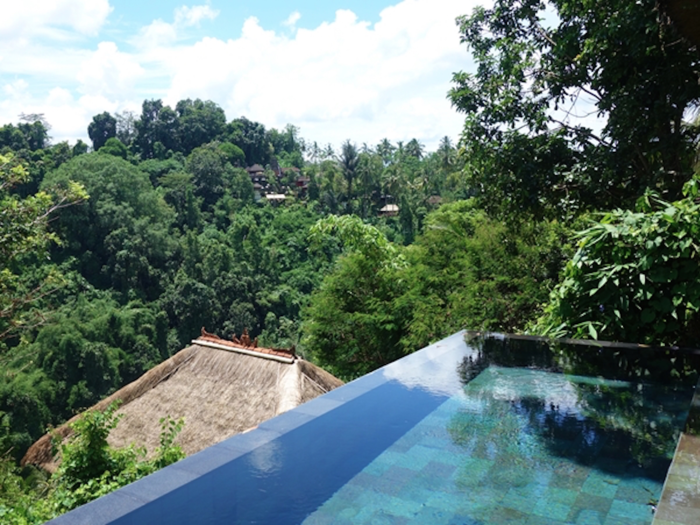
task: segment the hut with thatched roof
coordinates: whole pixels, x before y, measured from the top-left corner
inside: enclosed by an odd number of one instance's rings
[[[340,380],[316,366],[296,356],[294,350],[257,347],[257,339],[252,341],[246,331],[240,338],[234,337],[229,341],[208,333],[202,328],[202,335],[186,348],[97,404],[92,409],[103,410],[116,400],[122,401],[118,413],[123,414],[118,426],[111,431],[108,441],[112,446],[121,447],[134,443],[152,452],[158,447],[161,428],[158,420],[168,415],[176,419],[184,417],[185,425],[177,440],[188,456],[236,434],[253,428],[262,422],[318,396],[343,384]],[[79,415],[50,433],[45,435],[31,446],[22,460],[22,464],[33,464],[53,473],[61,460],[52,454],[52,434],[66,440],[72,433],[70,425]]]

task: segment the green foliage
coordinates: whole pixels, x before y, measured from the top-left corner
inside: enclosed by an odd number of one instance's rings
[[[160,446],[153,460],[145,460],[147,450],[136,448],[132,445],[121,449],[115,449],[109,446],[107,439],[111,430],[116,427],[121,416],[117,415],[118,403],[113,403],[103,412],[94,410],[86,413],[72,425],[75,434],[60,445],[61,463],[52,479],[53,489],[48,498],[58,515],[115,490],[183,458],[185,453],[174,442],[185,422],[181,419],[175,422],[169,416],[160,420],[162,430],[160,438]]]
[[[175,440],[184,426],[184,419],[175,420],[169,415],[159,420],[161,427],[161,432],[159,440],[159,446],[156,452],[156,456],[152,463],[154,470],[158,470],[176,462],[185,457],[184,453],[180,446],[175,444]]]
[[[353,216],[327,217],[311,229],[316,245],[332,238],[340,240],[349,252],[338,259],[332,273],[326,277],[305,311],[305,346],[319,363],[343,377],[356,377],[463,328],[513,332],[520,331],[539,314],[539,308],[554,286],[567,255],[566,240],[567,230],[555,222],[536,222],[507,226],[492,219],[468,202],[463,201],[442,207],[426,217],[426,230],[413,245],[401,251],[378,230]]]
[[[636,1],[497,0],[491,9],[476,8],[471,15],[459,18],[462,41],[467,44],[478,65],[474,73],[456,73],[450,96],[454,105],[467,115],[462,142],[467,160],[467,183],[476,190],[483,206],[493,212],[516,219],[521,213],[568,218],[579,210],[631,206],[648,187],[662,192],[667,199],[679,198],[683,183],[692,175],[693,152],[699,128],[683,125],[683,114],[699,101],[698,55],[662,15],[655,0]],[[578,124],[573,116],[586,110],[575,103],[586,102],[606,123],[599,137],[582,121]]]
[[[55,252],[58,261],[75,257],[79,271],[94,285],[101,288],[111,287],[127,296],[130,292],[137,297],[154,299],[160,291],[159,275],[170,257],[175,246],[169,230],[174,218],[174,212],[154,189],[146,175],[132,164],[113,156],[92,153],[75,158],[47,176],[41,187],[52,185],[63,187],[70,179],[83,183],[92,198],[85,204],[66,209],[54,226],[55,230],[66,242]]]
[[[119,449],[112,448],[107,441],[110,431],[116,427],[121,416],[116,413],[119,405],[115,401],[102,412],[95,410],[89,411],[72,424],[73,435],[60,444],[61,464],[46,486],[46,495],[30,487],[8,460],[0,461],[0,501],[0,516],[7,525],[32,525],[42,523],[137,480],[159,469],[183,459],[185,455],[175,441],[184,424],[183,419],[176,421],[169,416],[160,420],[161,426],[160,445],[153,460],[146,460],[147,450],[132,445]]]
[[[179,143],[180,151],[186,155],[196,148],[213,141],[220,137],[225,132],[226,120],[224,110],[212,101],[207,101],[186,99],[178,102],[175,108],[178,119]]]
[[[125,468],[124,462],[127,458],[119,454],[114,454],[107,442],[110,431],[116,427],[121,417],[116,414],[118,403],[113,403],[103,412],[95,410],[88,411],[79,419],[71,425],[75,434],[70,440],[60,445],[61,464],[55,478],[58,483],[70,491],[94,478],[98,478],[108,471],[117,473]]]
[[[244,117],[241,117],[230,122],[227,126],[227,141],[239,147],[244,153],[246,162],[250,165],[257,164],[264,165],[269,163],[271,146],[264,126],[259,123],[251,121]]]
[[[336,261],[333,272],[324,279],[320,287],[313,295],[310,305],[306,311],[305,344],[319,363],[341,377],[350,378],[364,374],[396,359],[403,355],[398,344],[401,334],[401,325],[392,301],[406,289],[406,283],[400,278],[405,266],[405,260],[397,248],[389,242],[379,230],[362,222],[357,216],[331,216],[321,220],[311,230],[311,237],[317,246],[331,238],[338,238],[349,251]]]
[[[111,155],[122,158],[122,159],[126,159],[128,155],[128,149],[118,138],[113,137],[108,139],[103,146],[99,149],[99,153]]]
[[[88,127],[88,134],[93,144],[93,150],[97,151],[107,144],[108,140],[116,137],[117,125],[116,119],[107,112],[94,116]]]
[[[193,176],[192,181],[194,188],[194,192],[197,197],[201,197],[206,208],[213,206],[223,195],[225,189],[227,174],[227,158],[223,151],[214,145],[208,145],[194,149],[187,159],[186,170]]]
[[[318,290],[314,292],[309,307],[305,312],[304,345],[311,352],[311,356],[323,367],[340,377],[347,379],[358,377],[397,359],[403,355],[399,345],[401,327],[392,301],[405,290],[406,284],[401,278],[401,270],[393,266],[378,266],[376,261],[360,252],[352,252],[339,258],[332,273],[325,278]]]
[[[245,155],[243,151],[237,146],[229,142],[224,142],[219,145],[219,149],[226,155],[227,160],[231,165],[239,167],[245,167]]]
[[[58,425],[76,413],[96,403],[125,384],[138,378],[147,370],[168,356],[168,319],[166,313],[158,310],[155,305],[145,306],[137,301],[122,306],[104,293],[84,293],[78,298],[72,297],[54,312],[49,322],[40,328],[31,344],[27,342],[5,352],[0,379],[0,412],[4,412],[5,438],[0,430],[0,449],[3,453],[10,448],[18,458],[51,425]]]
[[[87,195],[83,186],[68,179],[62,189],[48,189],[25,198],[10,194],[12,187],[27,180],[29,176],[25,163],[16,160],[12,154],[0,155],[0,231],[0,350],[3,345],[3,340],[20,330],[37,322],[42,317],[36,308],[41,299],[63,285],[62,275],[57,269],[44,265],[49,244],[58,242],[58,237],[48,229],[49,218],[59,209],[87,199]]]
[[[653,194],[648,194],[640,204],[640,211],[616,210],[605,214],[588,228],[577,233],[578,250],[566,267],[562,282],[553,293],[545,314],[533,329],[538,334],[636,342],[640,343],[696,346],[700,330],[698,315],[700,300],[699,264],[700,244],[699,207],[692,194],[687,198],[669,204]],[[697,185],[693,184],[687,190],[692,192]]]
[[[406,252],[409,264],[405,279],[411,284],[406,293],[397,300],[400,309],[406,312],[407,319],[401,343],[406,351],[415,351],[433,341],[465,328],[469,329],[514,332],[522,331],[528,323],[538,315],[540,305],[547,300],[548,294],[557,282],[559,273],[567,257],[566,238],[568,231],[555,222],[533,222],[507,226],[490,218],[467,200],[444,206],[426,217],[426,230]]]

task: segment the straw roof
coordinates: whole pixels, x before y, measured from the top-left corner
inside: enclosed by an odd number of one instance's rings
[[[262,422],[343,384],[340,380],[316,366],[295,356],[293,351],[258,348],[243,334],[244,343],[222,340],[203,331],[203,335],[191,345],[91,408],[101,410],[117,399],[123,402],[117,413],[124,414],[118,426],[111,431],[108,441],[112,446],[121,447],[133,443],[153,453],[159,444],[160,428],[159,419],[168,415],[176,419],[184,417],[186,424],[176,440],[188,456],[226,438],[254,427]],[[31,446],[22,460],[22,464],[35,464],[53,473],[61,459],[51,455],[51,434],[46,434]],[[79,415],[53,431],[64,439],[73,433],[69,425]]]

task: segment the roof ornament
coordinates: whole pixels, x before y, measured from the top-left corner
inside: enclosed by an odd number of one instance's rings
[[[282,356],[293,359],[296,357],[296,353],[294,344],[291,348],[267,348],[258,346],[258,336],[251,340],[247,327],[244,329],[240,337],[233,333],[230,340],[223,339],[216,335],[208,332],[202,326],[200,340],[196,340],[192,342],[208,341],[213,343],[220,344],[230,347],[236,347],[244,349],[253,349],[261,353]]]

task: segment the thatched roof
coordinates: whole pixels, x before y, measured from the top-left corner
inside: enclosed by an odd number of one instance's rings
[[[123,401],[119,411],[124,416],[108,438],[110,445],[119,447],[134,443],[138,446],[145,446],[151,454],[159,445],[160,426],[159,419],[168,415],[176,419],[184,417],[185,425],[177,440],[187,455],[192,454],[236,434],[252,428],[264,421],[343,384],[338,378],[287,351],[257,348],[248,340],[248,345],[219,339],[203,332],[203,336],[188,347],[97,404],[92,409],[104,410],[110,403],[118,399]],[[51,455],[51,434],[46,434],[31,446],[22,460],[22,464],[33,464],[52,472],[57,468],[59,459]],[[53,431],[64,439],[72,434],[69,423],[75,420],[77,416]]]
[[[265,171],[263,167],[262,166],[258,164],[253,164],[255,165],[245,168],[248,173],[252,175],[253,174],[263,173]]]

